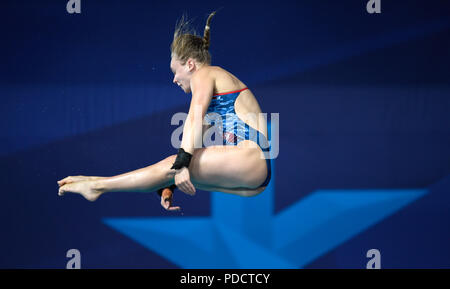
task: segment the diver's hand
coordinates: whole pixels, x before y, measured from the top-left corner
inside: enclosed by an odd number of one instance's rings
[[[172,206],[173,196],[173,191],[169,188],[164,188],[161,194],[161,204],[163,208],[169,211],[178,211],[182,209],[178,206]]]
[[[184,167],[182,169],[176,170],[174,178],[175,184],[178,188],[179,189],[185,193],[194,196],[196,191],[194,186],[190,180],[190,174],[188,168]]]

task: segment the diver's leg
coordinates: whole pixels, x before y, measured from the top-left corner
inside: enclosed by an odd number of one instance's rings
[[[233,188],[235,189],[217,187],[200,185],[197,185],[196,189],[197,188],[201,190],[213,192],[221,192],[226,193],[233,194],[245,197],[250,197],[255,196],[264,191],[266,187],[259,187],[255,189],[243,188]]]
[[[189,168],[191,180],[195,187],[205,190],[214,190],[241,195],[252,195],[263,190],[259,187],[264,181],[267,175],[267,169],[266,160],[261,157],[261,151],[259,147],[244,144],[251,141],[243,141],[237,146],[215,146],[197,150],[194,154]]]
[[[261,158],[261,153],[259,148],[251,148],[236,146],[216,146],[196,150],[192,158],[189,168],[192,183],[200,189],[209,187],[214,188],[221,188],[221,191],[235,193],[241,195],[252,195],[251,191],[258,190],[259,185],[263,182],[267,174],[267,169],[265,160]],[[59,196],[67,192],[79,193],[89,200],[94,202],[103,192],[126,191],[154,191],[173,184],[174,174],[175,171],[170,169],[176,157],[173,155],[153,165],[112,177],[106,177],[98,179],[66,183],[59,188]]]
[[[61,196],[68,192],[78,193],[90,201],[95,201],[102,193],[118,191],[127,191],[144,192],[155,191],[159,189],[173,184],[174,174],[175,171],[170,169],[175,160],[176,156],[173,155],[155,164],[139,169],[111,177],[97,177],[75,176],[69,176],[57,182],[60,186],[58,194]]]

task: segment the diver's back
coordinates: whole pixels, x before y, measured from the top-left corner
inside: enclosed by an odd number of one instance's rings
[[[267,137],[267,127],[266,120],[263,116],[258,101],[249,88],[245,90],[241,91],[235,103],[235,111],[239,118],[252,127],[256,129]],[[228,93],[233,91],[237,91],[247,87],[245,84],[232,74],[219,66],[209,66],[208,68],[215,80],[215,89],[214,94]]]

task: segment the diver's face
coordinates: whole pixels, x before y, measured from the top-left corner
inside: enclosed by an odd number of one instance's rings
[[[174,83],[178,85],[185,93],[190,93],[191,91],[190,85],[190,81],[192,74],[191,70],[193,70],[189,68],[188,62],[187,61],[184,65],[175,57],[177,56],[172,56],[170,64],[170,68],[174,75],[173,82]]]

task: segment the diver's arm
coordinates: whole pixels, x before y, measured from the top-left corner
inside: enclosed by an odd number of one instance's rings
[[[208,75],[207,70],[199,71],[192,77],[191,82],[192,99],[184,127],[182,140],[180,148],[184,150],[184,155],[188,154],[193,155],[196,148],[201,148],[203,136],[202,132],[203,120],[212,97],[214,89],[214,79]],[[193,196],[196,190],[190,179],[190,175],[188,167],[182,167],[176,170],[174,178],[175,185],[182,191]]]
[[[202,148],[203,128],[203,120],[211,100],[214,88],[214,79],[208,75],[206,70],[203,71],[199,71],[191,78],[191,85],[192,97],[188,114],[183,130],[183,135],[181,145],[185,152],[193,154],[195,148]]]

